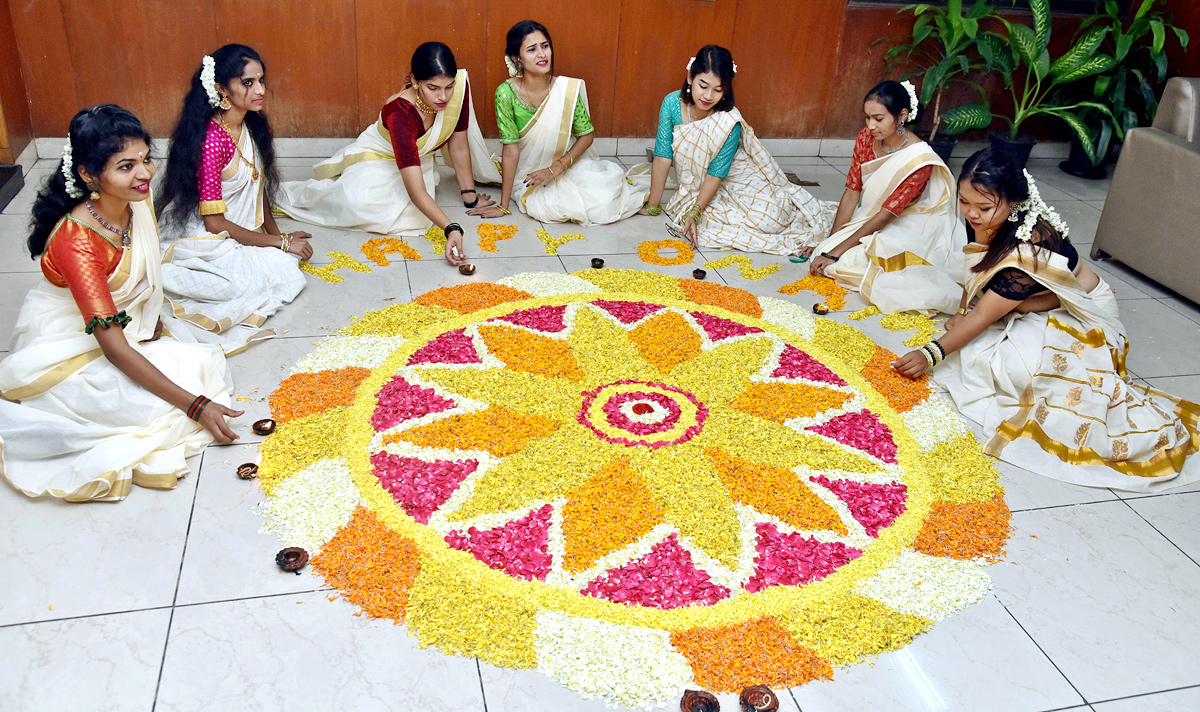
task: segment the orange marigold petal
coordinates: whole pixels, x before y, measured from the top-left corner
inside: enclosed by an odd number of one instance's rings
[[[845,534],[848,530],[835,511],[801,481],[798,475],[791,471],[767,466],[731,456],[719,450],[713,449],[706,451],[735,501],[751,507],[764,514],[772,515],[801,530],[827,530]]]
[[[425,293],[415,299],[414,303],[427,306],[441,306],[466,314],[496,306],[508,302],[528,299],[533,296],[523,291],[498,284],[486,282],[478,282],[448,287],[439,288]]]
[[[387,266],[391,262],[385,255],[392,254],[399,254],[406,259],[421,260],[421,255],[405,241],[399,238],[391,237],[377,237],[369,240],[360,246],[360,251],[379,266]]]
[[[689,244],[680,240],[668,239],[653,241],[643,241],[636,247],[641,260],[650,264],[665,266],[684,264],[692,262],[695,256],[695,252]],[[676,254],[672,257],[665,257],[661,254],[663,250],[674,250]]]
[[[821,387],[804,384],[766,383],[750,383],[742,394],[730,403],[731,407],[751,415],[781,423],[796,417],[811,417],[830,409],[840,408],[845,402],[851,398],[851,394]]]
[[[905,412],[925,401],[929,395],[928,376],[924,375],[917,379],[910,379],[898,373],[890,364],[899,357],[888,349],[876,345],[874,354],[862,369],[862,375],[888,402],[897,412]]]
[[[583,485],[567,494],[567,502],[563,509],[563,532],[566,546],[564,568],[573,573],[584,571],[602,557],[635,542],[663,520],[665,515],[640,475],[627,460],[622,459],[612,463]]]
[[[421,446],[463,450],[484,450],[497,457],[505,457],[521,450],[529,440],[550,436],[559,429],[559,423],[539,416],[517,413],[503,407],[495,406],[479,412],[453,416],[430,424],[387,435],[383,439],[385,444],[401,441],[407,441]]]
[[[832,669],[826,661],[807,648],[800,646],[778,622],[768,617],[736,625],[717,628],[700,628],[671,632],[671,643],[689,660],[696,683],[703,688],[716,692],[738,692],[746,686],[760,684],[778,688],[794,687],[816,679],[832,679]]]
[[[678,284],[685,294],[687,299],[698,304],[716,306],[727,310],[757,318],[762,317],[762,309],[757,298],[752,294],[744,290],[711,282],[694,280],[679,279]]]
[[[420,551],[416,543],[390,529],[377,519],[374,514],[359,505],[348,523],[332,538],[312,560],[313,568],[324,577],[327,586],[334,587],[343,599],[358,606],[371,618],[387,618],[397,622],[404,621],[410,591],[420,571]]]
[[[269,398],[272,417],[281,422],[286,422],[334,407],[347,406],[353,403],[358,385],[371,373],[369,369],[354,367],[341,369],[295,374],[283,380]]]
[[[802,291],[809,291],[826,296],[826,306],[831,310],[836,311],[845,307],[847,290],[828,277],[813,275],[808,275],[801,279],[781,287],[776,291],[788,295],[794,295]]]
[[[681,363],[689,361],[699,354],[702,339],[682,316],[672,312],[668,312],[645,322],[630,333],[630,337],[638,347],[644,358],[665,374],[669,372]]]
[[[507,365],[509,369],[554,378],[564,378],[575,381],[582,379],[585,375],[578,365],[571,347],[564,341],[550,338],[512,327],[483,326],[478,329],[489,351]]]
[[[915,550],[929,555],[963,559],[985,558],[994,561],[1003,555],[1003,547],[1011,531],[1011,512],[1000,494],[986,502],[934,502],[926,519],[913,545]]]

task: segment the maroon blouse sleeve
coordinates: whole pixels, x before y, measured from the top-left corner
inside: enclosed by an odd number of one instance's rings
[[[459,118],[455,128],[455,133],[466,131],[469,125],[469,118],[471,110],[470,97],[469,90],[464,98],[463,105],[460,110]]]
[[[884,204],[884,209],[898,216],[912,203],[920,198],[932,174],[933,166],[925,166],[915,171],[902,182],[893,192]]]
[[[398,168],[417,167],[421,166],[421,160],[415,143],[424,131],[424,126],[415,108],[405,101],[398,99],[386,107],[383,112],[384,123],[388,130]]]
[[[845,187],[851,191],[861,192],[863,185],[861,167],[863,163],[868,162],[874,158],[873,139],[869,129],[864,128],[858,135],[852,154],[852,161]]]

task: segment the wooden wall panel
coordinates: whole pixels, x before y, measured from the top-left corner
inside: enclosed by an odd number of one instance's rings
[[[486,94],[480,97],[482,105],[477,113],[488,135],[496,135],[494,108],[494,89],[509,76],[503,60],[507,30],[521,20],[532,19],[547,27],[555,44],[555,72],[561,75],[581,78],[586,82],[591,113],[597,136],[612,136],[614,101],[618,55],[618,23],[621,11],[622,0],[592,0],[586,3],[566,3],[559,0],[489,0],[486,37],[488,82]]]
[[[35,136],[65,136],[71,119],[81,106],[76,92],[75,77],[59,0],[10,0],[8,4],[16,37],[26,91],[29,98],[32,129]]]
[[[356,78],[355,9],[353,0],[212,0],[215,18],[215,41],[209,51],[221,45],[234,42],[252,46],[268,65],[268,85],[271,89],[267,108],[276,136],[354,136],[362,128],[356,118],[358,99]],[[202,53],[191,60],[193,72]]]
[[[893,42],[887,41],[871,46],[880,37],[900,36],[911,33],[913,21],[910,15],[897,15],[895,7],[849,7],[846,12],[836,53],[838,59],[828,100],[827,110],[819,135],[834,138],[851,138],[863,127],[862,97],[876,84],[885,78],[883,56]]]
[[[663,96],[681,86],[686,76],[686,64],[695,51],[707,43],[728,47],[732,44],[738,0],[715,0],[708,2],[693,0],[624,0],[621,7],[618,63],[615,93],[616,109],[614,113],[612,136],[652,137],[656,131],[658,114]],[[774,6],[793,4],[785,1]]]
[[[442,41],[450,47],[460,68],[468,69],[471,81],[472,100],[478,111],[481,103],[491,101],[486,78],[486,2],[456,2],[444,0],[356,0],[358,94],[359,106],[355,130],[343,135],[355,135],[377,117],[386,98],[403,88],[405,76],[409,73],[412,53],[424,41]],[[494,135],[496,130],[487,131],[488,124],[480,117],[481,125],[487,135]]]
[[[13,163],[32,139],[32,135],[27,94],[21,70],[20,59],[10,12],[6,5],[0,5],[0,163]]]
[[[741,2],[738,7],[731,50],[739,70],[735,83],[738,108],[760,136],[814,136],[822,127],[835,81],[831,81],[837,66],[837,37],[841,30],[847,6],[846,0],[808,0],[802,3]]]
[[[211,2],[199,0],[184,5],[174,0],[91,0],[85,3],[67,2],[62,3],[64,25],[67,31],[71,62],[74,68],[79,107],[108,103],[118,104],[138,115],[153,136],[166,136],[172,130],[191,75],[199,65],[200,58],[213,44]]]

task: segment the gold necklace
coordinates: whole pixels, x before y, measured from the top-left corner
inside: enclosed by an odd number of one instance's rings
[[[437,113],[437,111],[424,102],[421,98],[418,90],[415,94],[415,99],[414,104],[418,110],[423,113],[431,115]]]
[[[228,127],[219,116],[214,117],[219,126],[224,130],[234,144],[236,155],[244,164],[252,169],[252,179],[256,181],[259,179],[259,172],[255,163],[247,160],[240,150],[237,139],[236,140]]]

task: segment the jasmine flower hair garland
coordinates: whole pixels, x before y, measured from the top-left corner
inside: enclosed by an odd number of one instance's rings
[[[209,104],[213,107],[219,106],[221,99],[216,89],[215,76],[215,61],[213,57],[207,55],[202,58],[202,69],[200,77],[201,83],[206,92]]]
[[[905,88],[910,98],[910,104],[909,108],[910,112],[908,122],[915,122],[919,114],[919,102],[914,85],[910,81],[906,80],[901,82],[901,86]]]
[[[1040,215],[1065,239],[1069,234],[1069,228],[1055,209],[1045,203],[1041,196],[1034,179],[1028,170],[1024,168],[1023,172],[1029,186],[1029,198],[1013,206],[1011,210],[1011,218],[1014,222],[1017,215],[1022,211],[1027,212],[1024,221],[1015,234],[1020,242],[1030,242],[1032,238],[1032,232]]]
[[[68,195],[75,200],[83,197],[83,191],[78,187],[73,168],[73,151],[69,132],[67,136],[67,141],[63,148],[61,172],[65,180],[65,188]]]

